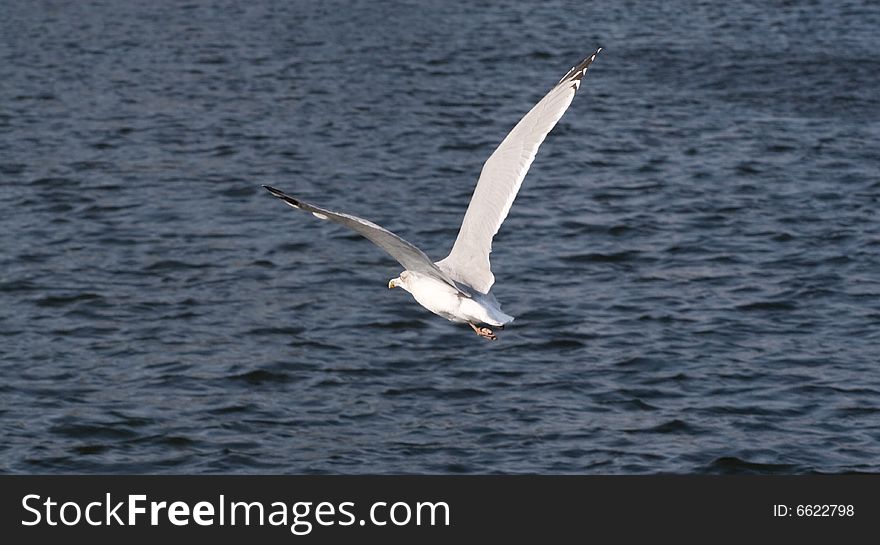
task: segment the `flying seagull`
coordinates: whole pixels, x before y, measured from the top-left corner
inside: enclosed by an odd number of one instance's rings
[[[497,300],[490,292],[495,280],[490,268],[489,256],[493,239],[507,215],[525,176],[542,142],[568,108],[587,70],[602,48],[571,69],[515,126],[485,163],[450,255],[435,263],[421,250],[397,235],[370,221],[348,214],[327,210],[300,200],[270,186],[263,186],[273,195],[291,206],[311,213],[317,218],[338,223],[358,233],[384,250],[406,269],[388,283],[389,288],[400,287],[409,292],[417,302],[430,311],[453,322],[466,323],[480,336],[492,340],[498,338],[488,326],[501,328],[513,321],[513,317],[503,312]]]

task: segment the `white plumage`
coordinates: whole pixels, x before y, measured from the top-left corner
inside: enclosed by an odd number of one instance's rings
[[[485,163],[452,250],[446,258],[435,263],[421,250],[390,231],[359,217],[327,210],[296,199],[275,188],[264,186],[267,190],[293,207],[310,212],[317,218],[339,223],[357,232],[386,251],[406,269],[400,276],[389,281],[389,288],[401,287],[413,295],[417,302],[432,312],[452,321],[469,323],[476,333],[487,338],[496,339],[492,331],[479,325],[503,326],[513,321],[513,317],[502,312],[496,298],[489,292],[495,281],[489,259],[493,239],[507,215],[540,145],[568,108],[587,70],[601,49],[596,52],[571,69],[515,126]]]

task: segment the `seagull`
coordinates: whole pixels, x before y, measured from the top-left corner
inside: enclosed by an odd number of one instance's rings
[[[568,108],[588,69],[602,48],[569,70],[549,92],[518,122],[485,163],[450,254],[436,263],[417,247],[394,233],[368,220],[349,214],[328,210],[293,197],[276,188],[263,185],[270,193],[292,207],[311,213],[317,218],[341,224],[371,241],[393,257],[405,270],[389,281],[388,288],[401,288],[410,293],[417,302],[433,313],[454,322],[467,323],[478,336],[495,341],[498,336],[487,326],[502,328],[513,321],[513,317],[503,312],[496,298],[490,292],[495,280],[489,260],[493,239],[505,219],[541,144]]]

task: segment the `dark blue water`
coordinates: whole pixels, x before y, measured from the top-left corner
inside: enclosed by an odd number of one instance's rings
[[[880,10],[874,2],[492,2],[4,2],[0,28],[0,470],[4,472],[422,472],[687,473],[880,471],[880,38]],[[404,293],[384,287],[401,270],[392,260],[352,233],[286,208],[259,187],[266,182],[321,205],[367,217],[403,235],[438,260],[449,250],[482,163],[522,114],[570,67],[601,44],[604,48],[566,116],[545,143],[494,246],[495,294],[517,321],[492,344],[423,310]]]

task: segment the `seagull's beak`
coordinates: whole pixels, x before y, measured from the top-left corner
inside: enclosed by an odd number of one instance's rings
[[[388,284],[388,288],[391,289],[397,287],[397,279],[391,279]]]

